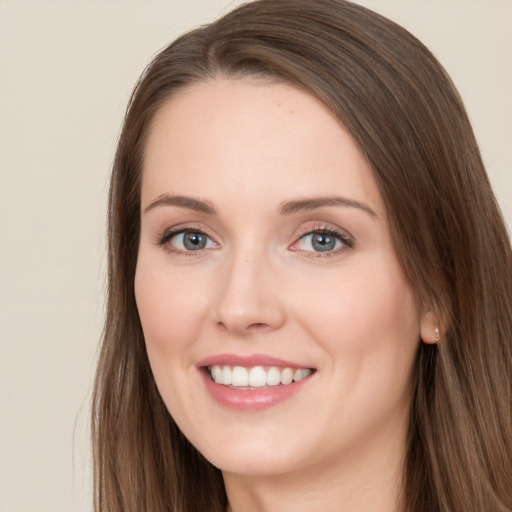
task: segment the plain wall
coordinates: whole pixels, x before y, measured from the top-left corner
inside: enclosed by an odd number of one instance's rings
[[[0,512],[83,512],[92,510],[88,421],[91,385],[103,318],[106,198],[109,172],[125,106],[136,79],[153,54],[181,32],[213,19],[236,3],[223,0],[89,0],[77,1],[0,0],[0,463]],[[512,30],[512,3],[508,0],[360,0],[364,4],[399,22],[425,42],[447,68],[465,101],[508,224],[512,225],[512,97]]]

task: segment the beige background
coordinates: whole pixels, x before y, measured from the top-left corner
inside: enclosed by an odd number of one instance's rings
[[[109,170],[124,108],[135,80],[153,54],[182,31],[216,17],[234,3],[223,0],[110,0],[56,1],[0,0],[0,486],[0,512],[76,512],[91,511],[90,464],[88,441],[88,417],[90,390],[103,313],[105,204]],[[512,100],[510,92],[512,84],[512,2],[505,0],[364,0],[360,2],[400,22],[423,40],[446,66],[464,98],[508,224],[512,226]]]

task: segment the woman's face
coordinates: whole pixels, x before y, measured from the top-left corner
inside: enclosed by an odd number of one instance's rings
[[[422,328],[427,329],[393,249],[384,204],[369,167],[349,134],[321,104],[309,95],[287,85],[222,79],[185,88],[159,110],[147,140],[142,181],[142,225],[135,284],[135,292],[152,371],[166,406],[184,434],[215,465],[227,472],[242,474],[276,474],[338,463],[401,445],[405,435],[411,396],[413,363]]]

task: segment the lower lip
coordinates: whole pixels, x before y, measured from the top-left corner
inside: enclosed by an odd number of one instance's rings
[[[201,372],[207,390],[211,396],[216,402],[225,407],[238,410],[251,412],[263,410],[274,406],[290,398],[300,391],[304,385],[310,378],[310,376],[300,381],[289,384],[250,390],[244,389],[234,389],[214,382],[210,377],[207,371],[202,368]]]

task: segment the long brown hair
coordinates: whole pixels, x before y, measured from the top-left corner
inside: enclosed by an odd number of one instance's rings
[[[93,399],[93,445],[96,512],[108,512],[222,512],[227,504],[221,473],[203,458],[179,431],[160,398],[149,367],[133,290],[139,238],[140,185],[145,139],[157,109],[182,87],[219,76],[236,78],[259,76],[292,84],[319,98],[350,132],[370,164],[387,207],[396,251],[421,306],[437,313],[442,337],[437,345],[420,344],[416,362],[415,383],[403,484],[403,510],[418,512],[511,512],[512,508],[512,253],[506,229],[485,173],[478,147],[459,95],[441,65],[417,39],[396,24],[360,6],[341,0],[259,0],[239,7],[216,22],[181,36],[154,59],[138,82],[129,105],[114,164],[109,201],[109,255],[107,316]]]

